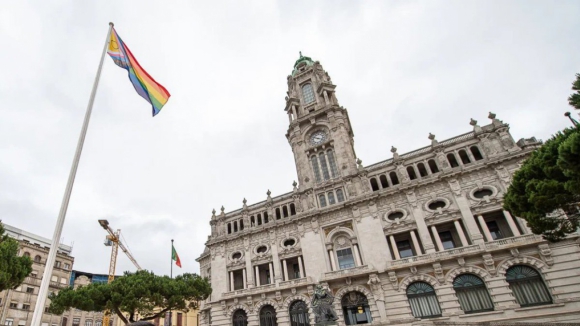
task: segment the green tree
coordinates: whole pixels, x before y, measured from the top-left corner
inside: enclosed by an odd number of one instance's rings
[[[577,91],[569,96],[568,100],[570,105],[577,109],[580,109],[580,74],[576,74],[576,79],[573,83],[572,86],[572,90],[573,90]]]
[[[115,313],[125,323],[134,322],[137,314],[140,320],[150,320],[163,315],[170,310],[186,311],[196,308],[198,301],[206,299],[211,293],[211,288],[208,280],[195,274],[183,274],[172,279],[167,276],[157,276],[147,271],[140,271],[133,273],[125,272],[124,276],[117,278],[109,284],[105,283],[93,283],[76,289],[70,288],[63,289],[56,295],[51,295],[50,313],[61,314],[72,307],[85,311],[104,311],[108,309]],[[128,320],[124,314],[129,314]]]
[[[575,126],[559,132],[546,142],[528,158],[514,175],[512,182],[504,198],[504,208],[525,219],[535,234],[541,234],[550,241],[557,241],[578,229],[580,220],[579,204],[580,200],[580,126]]]
[[[4,226],[0,222],[0,292],[4,290],[13,289],[19,286],[32,271],[32,260],[26,256],[18,256],[18,251],[19,245],[17,240],[11,238],[7,235],[4,234],[5,232]]]

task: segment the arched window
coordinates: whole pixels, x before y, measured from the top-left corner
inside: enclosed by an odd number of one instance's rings
[[[463,274],[458,276],[457,276],[453,282],[453,287],[459,300],[461,308],[465,313],[472,313],[486,311],[490,311],[494,309],[492,302],[483,280],[476,276],[471,274]]]
[[[282,206],[282,211],[284,219],[285,218],[289,216],[288,211],[288,210],[287,206]]]
[[[256,225],[255,217],[253,216],[251,216],[250,219],[250,223],[252,227]]]
[[[238,230],[238,225],[237,221],[234,221],[233,224],[233,232],[237,232]]]
[[[447,155],[447,159],[449,163],[452,168],[458,167],[459,165],[454,154],[450,153],[448,154]]]
[[[23,255],[25,257],[30,257],[30,253],[28,252],[24,252]]]
[[[394,185],[400,184],[399,183],[399,182],[396,172],[393,171],[389,173],[389,176],[391,180],[391,184]]]
[[[41,261],[41,257],[38,255],[36,255],[34,259],[34,262],[40,263]]]
[[[261,214],[258,214],[257,217],[257,225],[261,225],[262,223],[262,221]]]
[[[309,83],[302,86],[302,93],[305,105],[309,104],[315,101],[314,93],[312,85]]]
[[[327,151],[327,155],[328,163],[329,163],[332,176],[334,178],[338,176],[338,172],[334,156],[333,152],[331,149]]]
[[[239,220],[240,231],[242,231],[244,229],[244,225],[243,220]]]
[[[326,180],[330,179],[330,177],[327,163],[325,157],[325,153],[321,153],[319,156],[320,165],[321,167],[322,173],[324,180]]]
[[[411,180],[413,180],[417,178],[417,176],[413,166],[408,166],[407,168],[407,172],[410,179]]]
[[[426,169],[424,164],[422,163],[418,163],[417,166],[419,173],[420,176],[423,177],[427,176],[428,174],[427,170]]]
[[[375,178],[371,178],[370,181],[371,187],[373,191],[378,191],[379,189],[379,187],[376,179]]]
[[[280,207],[276,208],[275,212],[276,216],[276,219],[281,219],[281,217],[280,208],[278,208]]]
[[[326,207],[327,203],[326,205],[326,198],[324,194],[320,194],[319,197],[320,206],[322,207]]]
[[[277,326],[276,312],[273,306],[270,305],[266,305],[261,308],[259,316],[260,318],[260,326]]]
[[[380,175],[379,179],[380,181],[380,185],[381,183],[382,188],[387,188],[389,187],[387,179],[388,178],[384,175]]]
[[[421,282],[415,282],[408,286],[407,291],[407,295],[411,308],[414,317],[423,318],[428,318],[441,316],[441,310],[433,287],[427,283]]]
[[[342,297],[341,303],[343,311],[344,318],[346,325],[366,324],[372,322],[372,318],[368,301],[365,295],[359,292],[349,292]]]
[[[227,226],[227,230],[228,234],[231,234],[232,233],[231,224],[232,223],[228,223]]]
[[[298,300],[291,304],[290,309],[289,308],[291,326],[310,326],[309,320],[308,307],[304,301]]]
[[[290,214],[291,216],[296,215],[295,203],[294,205],[294,203],[290,203]]]
[[[268,217],[268,213],[266,212],[263,213],[264,219],[264,223],[268,223],[269,221]]]
[[[506,271],[506,280],[509,284],[510,288],[516,297],[516,301],[523,307],[546,304],[550,304],[552,301],[549,293],[539,273],[533,268],[523,265],[514,265]]]
[[[314,155],[310,157],[311,161],[311,162],[315,177],[316,181],[319,182],[321,181],[321,177],[319,168],[318,164],[318,160],[317,156]]]
[[[330,205],[332,205],[336,203],[334,195],[334,192],[331,191],[327,193],[328,203]]]
[[[470,149],[471,152],[473,156],[476,161],[478,160],[482,160],[483,158],[483,157],[478,147],[476,146],[472,146]]]
[[[244,310],[240,309],[239,309],[235,311],[232,318],[233,318],[233,326],[246,326],[248,325],[247,316],[246,312]]]
[[[343,191],[342,189],[338,189],[336,190],[337,200],[339,203],[344,201],[345,200]]]
[[[465,150],[461,150],[458,152],[461,160],[463,164],[467,164],[471,163],[471,162],[468,156],[466,151]]]
[[[428,164],[431,171],[431,173],[438,173],[439,171],[438,167],[435,161],[435,160],[432,159],[428,161]]]

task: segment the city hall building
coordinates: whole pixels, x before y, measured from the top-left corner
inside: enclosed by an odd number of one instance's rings
[[[352,129],[347,110],[339,105],[333,82],[319,62],[301,55],[289,77],[285,111],[290,121],[286,136],[294,155],[298,184],[288,193],[273,198],[267,193],[264,201],[253,204],[243,203],[241,210],[213,212],[210,220],[211,232],[205,250],[199,259],[201,275],[210,279],[214,293],[200,307],[200,324],[204,326],[286,325],[301,326],[316,324],[310,301],[316,284],[330,289],[334,297],[334,308],[339,317],[338,325],[368,324],[379,325],[475,325],[492,322],[496,325],[571,323],[580,320],[580,243],[577,233],[558,243],[549,243],[531,232],[525,221],[502,208],[502,201],[515,171],[540,143],[534,138],[514,140],[509,132],[509,126],[490,112],[488,122],[466,121],[466,133],[442,141],[429,133],[429,146],[402,154],[392,147],[392,158],[364,167],[355,154]]]

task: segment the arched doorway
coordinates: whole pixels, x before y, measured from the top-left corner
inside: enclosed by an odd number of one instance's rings
[[[372,322],[372,319],[369,305],[368,304],[368,300],[365,295],[359,292],[354,291],[345,294],[341,301],[345,323],[347,325],[366,324]]]
[[[260,318],[260,326],[277,326],[276,312],[274,307],[270,305],[266,305],[261,308],[259,316]]]
[[[310,326],[308,308],[307,304],[304,301],[298,300],[291,304],[289,311],[290,315],[291,326]]]
[[[247,316],[246,312],[242,309],[239,309],[235,311],[233,315],[233,326],[247,326],[248,324]]]

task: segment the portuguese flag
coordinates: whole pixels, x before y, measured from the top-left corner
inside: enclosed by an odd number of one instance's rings
[[[178,255],[173,245],[172,246],[172,260],[174,260],[177,266],[181,268],[182,267],[179,256]]]

